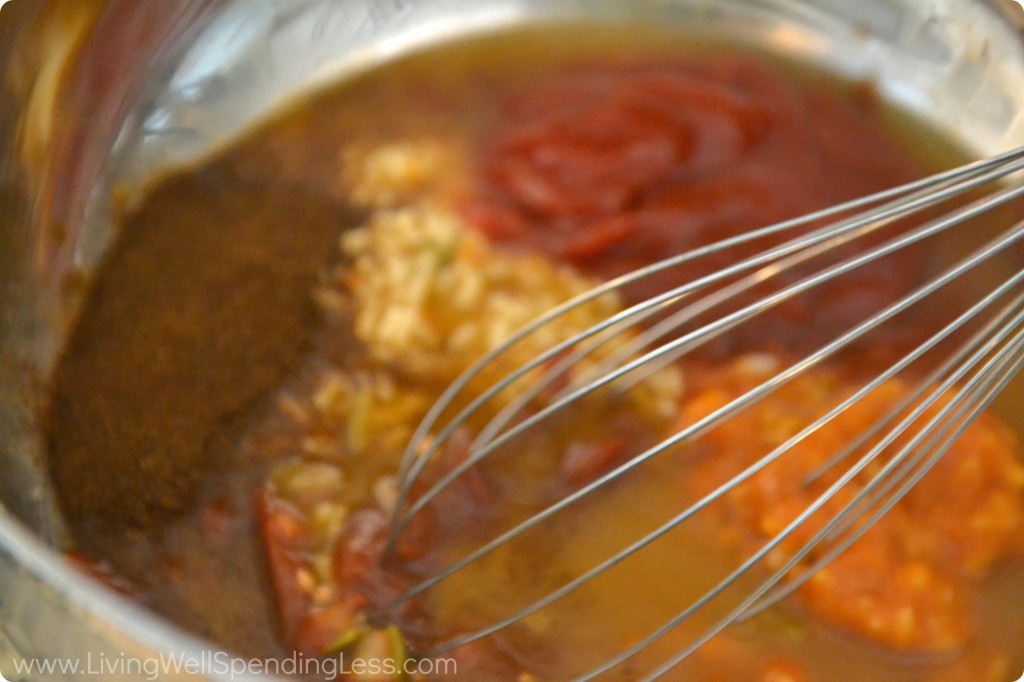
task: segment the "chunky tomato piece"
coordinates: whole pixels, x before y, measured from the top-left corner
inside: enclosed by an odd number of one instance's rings
[[[356,594],[349,594],[338,601],[312,613],[302,620],[297,632],[294,644],[296,650],[310,656],[318,656],[342,650],[355,641],[366,629],[365,611],[366,599]]]
[[[269,571],[284,636],[289,641],[294,641],[299,628],[310,607],[310,599],[299,583],[299,575],[304,566],[297,553],[302,541],[303,525],[296,512],[283,502],[275,498],[269,489],[262,489],[256,497],[257,517],[266,554]]]
[[[336,543],[333,558],[333,570],[336,581],[342,586],[363,581],[376,569],[381,560],[387,541],[389,527],[386,517],[379,511],[367,509],[354,513],[346,522],[343,532]]]
[[[388,559],[385,554],[391,530],[390,520],[377,509],[365,509],[356,512],[348,519],[332,550],[332,567],[336,587],[342,595],[358,595],[364,599],[368,609],[387,613],[388,618],[403,625],[403,631],[410,636],[420,636],[426,631],[420,603],[415,598],[396,605],[395,601],[415,584],[415,576],[408,571],[401,557],[427,552],[425,541],[417,538],[415,545],[410,539],[400,539],[396,545],[397,563]],[[411,537],[415,529],[408,535],[403,533],[403,538]]]
[[[451,529],[470,523],[477,523],[489,518],[497,501],[497,493],[480,464],[471,467],[452,482],[432,500],[427,509],[444,529]],[[465,429],[461,429],[452,434],[437,463],[427,471],[416,491],[420,494],[425,493],[446,475],[468,459],[474,435]]]

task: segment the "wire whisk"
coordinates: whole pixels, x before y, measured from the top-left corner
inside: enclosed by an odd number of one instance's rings
[[[1024,265],[1016,250],[1024,239],[1024,223],[1014,202],[1024,195],[1024,149],[1019,149],[915,182],[708,245],[618,277],[559,306],[515,334],[476,363],[444,391],[415,432],[400,466],[398,499],[393,518],[392,542],[456,480],[478,467],[501,449],[602,389],[622,393],[782,305],[877,261],[958,232],[978,236],[978,221],[999,222],[994,230],[893,300],[796,359],[784,363],[756,385],[700,419],[680,426],[670,435],[541,508],[422,581],[396,600],[407,602],[614,483],[663,453],[689,444],[887,326],[897,317],[934,302],[980,272],[994,273],[964,303],[846,397],[781,444],[653,530],[514,613],[446,642],[439,650],[448,650],[496,633],[566,597],[684,523],[766,469],[890,380],[918,367],[910,392],[854,441],[843,445],[807,483],[831,471],[836,478],[801,513],[709,590],[655,630],[575,679],[590,680],[621,666],[706,607],[746,576],[758,575],[757,585],[675,654],[645,673],[647,681],[663,676],[730,625],[751,618],[793,593],[872,528],[931,471],[968,427],[1010,383],[1024,364]],[[661,272],[768,238],[782,236],[784,241],[702,277],[638,303],[553,346],[478,394],[467,395],[467,387],[512,347],[580,306]],[[456,432],[481,413],[492,415],[476,434],[465,458],[436,478],[425,480],[424,473]],[[768,566],[767,558],[824,509],[830,518],[778,566]],[[864,485],[833,514],[830,503],[859,476]],[[619,341],[611,352],[600,352],[613,338]]]

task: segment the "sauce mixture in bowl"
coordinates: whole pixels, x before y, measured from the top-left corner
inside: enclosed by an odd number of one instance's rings
[[[732,421],[658,458],[416,598],[393,607],[394,598],[514,524],[708,413],[908,292],[949,252],[963,252],[968,242],[899,251],[784,304],[622,393],[598,392],[470,470],[421,512],[384,557],[402,450],[432,402],[463,370],[534,317],[600,282],[683,251],[920,177],[963,159],[954,146],[880,102],[871,89],[757,54],[690,42],[647,28],[629,32],[574,25],[570,59],[563,29],[535,29],[435,48],[370,71],[300,103],[206,162],[161,179],[124,212],[122,235],[99,274],[55,377],[49,429],[54,475],[80,553],[159,613],[242,654],[405,658],[499,620],[586,571],[669,519],[812,422],[955,315],[965,304],[952,294],[897,319]],[[996,410],[973,422],[930,475],[877,526],[780,605],[717,636],[669,674],[671,680],[1011,680],[1024,662],[1024,464],[1011,413]],[[698,599],[837,480],[841,470],[806,483],[807,477],[903,398],[922,369],[915,367],[870,393],[858,406],[711,507],[574,593],[499,633],[448,652],[458,670],[425,674],[429,679],[565,680],[615,656]],[[522,343],[469,385],[472,395],[558,342],[634,303],[782,242],[770,237],[594,300]],[[739,588],[610,673],[608,679],[637,679],[689,643],[828,520],[815,516]],[[465,458],[474,435],[517,388],[515,384],[454,434],[418,483],[425,488]],[[831,254],[838,261],[893,235],[885,230]],[[733,311],[764,294],[758,289],[727,303]],[[867,479],[857,478],[835,502],[850,501]],[[816,269],[810,264],[785,275],[790,284]]]

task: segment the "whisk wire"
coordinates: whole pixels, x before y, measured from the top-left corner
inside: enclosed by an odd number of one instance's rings
[[[624,394],[681,357],[794,298],[891,255],[964,225],[1024,196],[1024,182],[999,186],[934,218],[928,212],[1024,170],[1024,148],[798,218],[716,242],[618,277],[570,300],[528,324],[463,372],[428,411],[403,454],[388,552],[409,523],[455,481],[517,438],[602,388]],[[499,632],[563,599],[671,532],[759,474],[883,386],[920,363],[928,370],[873,422],[799,482],[825,488],[780,531],[743,559],[713,586],[645,636],[574,679],[591,680],[618,667],[715,602],[723,602],[756,567],[770,564],[771,571],[726,612],[646,675],[645,681],[662,677],[731,624],[753,618],[794,593],[868,532],[930,472],[979,414],[986,410],[1024,365],[1024,268],[1015,268],[964,310],[782,443],[649,532],[516,611],[438,644],[430,655],[441,654]],[[1024,241],[1024,220],[1011,225],[915,287],[786,366],[766,372],[764,380],[623,462],[526,516],[427,577],[393,600],[391,609],[411,600],[667,451],[696,441],[728,419],[747,410],[917,305]],[[455,401],[504,353],[546,325],[601,297],[671,268],[802,227],[810,228],[781,243],[635,304],[555,344],[510,371],[454,410]],[[466,457],[412,496],[417,482],[451,436],[482,411],[489,416],[471,443]],[[804,274],[810,264],[874,233],[880,237],[836,262],[823,262]],[[746,304],[741,298],[789,272],[798,277]],[[822,524],[792,552],[789,548],[799,529],[812,522]],[[853,484],[858,490],[834,512],[842,491]],[[594,353],[625,335],[625,339],[602,356]],[[944,354],[934,366],[923,362],[940,351]],[[910,216],[919,216],[921,225],[902,224]],[[569,380],[546,400],[558,380]],[[973,330],[965,342],[957,334],[963,329]],[[705,319],[730,304],[716,319]],[[780,566],[776,555],[787,547]]]
[[[973,183],[956,185],[953,180],[944,180],[927,189],[919,190],[879,208],[877,214],[846,220],[799,237],[768,251],[681,286],[655,298],[624,311],[615,321],[633,318],[628,325],[617,331],[613,324],[592,330],[615,332],[634,327],[687,296],[745,270],[764,265],[762,269],[713,293],[645,331],[581,377],[581,381],[600,375],[637,354],[672,330],[757,285],[773,278],[814,257],[882,227],[920,207],[922,198],[927,197],[926,205],[930,206],[989,181],[1003,172],[983,176]],[[600,340],[577,348],[590,335],[588,330],[571,338],[559,346],[558,351],[573,350],[499,413],[496,422],[515,415],[581,361],[617,335],[610,333]],[[473,443],[477,448],[494,436],[493,430],[484,430]],[[771,263],[776,257],[789,256],[780,263]],[[545,361],[557,355],[545,355]],[[940,189],[946,191],[941,194],[933,193]]]
[[[976,179],[974,187],[1020,170],[1024,149],[1019,149],[904,185],[763,228],[731,237],[639,269],[633,272],[613,279],[556,307],[513,334],[505,343],[486,354],[466,370],[446,389],[424,417],[410,441],[400,464],[399,478],[402,483],[398,497],[399,507],[404,506],[417,472],[409,472],[418,459],[425,462],[467,417],[512,383],[579,342],[643,310],[651,309],[684,293],[692,285],[668,292],[642,304],[638,304],[580,335],[558,345],[518,370],[474,400],[465,408],[433,439],[427,438],[437,421],[457,395],[492,362],[508,349],[559,317],[622,287],[673,267],[759,239],[780,233],[909,193],[945,186],[963,179]],[[752,266],[741,263],[720,273],[723,278]]]
[[[885,382],[898,375],[1024,280],[1024,269],[1013,278],[1005,282],[916,348],[778,447],[650,533],[576,578],[526,607],[498,621],[471,634],[452,640],[433,653],[441,653],[493,634],[543,609],[574,591],[655,541],[711,505],[739,485],[747,481],[783,456],[799,443],[828,424]],[[959,373],[965,372],[1024,320],[1024,294],[1021,294],[1001,311],[984,329],[965,342],[957,355],[964,356],[990,336],[980,350],[975,350],[973,357],[961,365]],[[440,573],[408,593],[410,597],[432,586],[447,576]],[[469,556],[461,563],[451,567],[449,575],[463,568],[478,557]],[[938,377],[930,377],[920,384],[919,396]],[[1010,323],[1005,321],[1014,311],[1018,311],[1016,316]],[[960,374],[953,373],[953,382],[960,378]],[[997,333],[991,333],[1002,324]],[[889,444],[885,442],[879,451]]]
[[[1012,172],[1019,164],[1011,164],[998,172],[970,177],[972,182],[958,184],[948,179],[928,188],[911,193],[906,198],[911,204],[901,205],[896,201],[886,206],[900,207],[898,212],[882,213],[871,227],[876,229],[900,219],[919,206],[931,208],[944,201],[977,188],[981,185],[1004,176],[1004,172]],[[696,308],[691,314],[681,310],[669,318],[660,322],[628,342],[605,361],[605,366],[596,367],[591,371],[596,374],[634,355],[704,311]],[[795,254],[776,266],[779,274],[830,249],[847,243],[860,235],[845,233],[836,236],[833,240],[821,243],[803,253]],[[718,302],[728,301],[729,297],[742,294],[766,279],[750,276],[747,281],[736,282],[737,286],[721,297]],[[931,201],[919,202],[923,197],[930,197]],[[935,194],[938,190],[943,192]]]
[[[922,449],[922,454],[904,463],[896,474],[873,494],[864,500],[865,510],[882,503],[871,517],[833,547],[823,556],[805,569],[801,575],[753,608],[743,616],[744,621],[763,612],[794,592],[807,582],[813,575],[830,564],[844,551],[866,533],[906,495],[937,463],[976,416],[987,407],[1014,377],[1024,362],[1024,333],[1018,333],[1012,345],[1016,350],[1016,355],[1006,354],[998,359],[997,365],[980,386],[964,400],[953,419],[959,419],[957,431],[952,435],[945,438],[941,446],[933,448],[936,441],[945,436],[952,426],[944,426],[932,436],[932,440]],[[832,530],[827,540],[839,537],[858,520],[854,517],[850,517]],[[882,500],[897,485],[901,487],[887,500]],[[920,464],[931,447],[933,454]]]
[[[818,350],[722,407],[554,503],[483,545],[465,557],[418,584],[399,598],[398,602],[404,601],[426,590],[480,559],[644,462],[689,439],[697,437],[729,416],[762,399],[831,355],[855,339],[865,334],[957,278],[989,257],[1024,237],[1024,221],[1014,230],[1001,236],[962,260],[956,265],[873,317],[859,324]],[[901,369],[955,329],[954,324],[963,324],[967,313],[976,314],[991,298],[986,297],[943,330],[897,364]],[[997,291],[1002,293],[1019,282],[1024,273],[1018,273],[1017,277],[1003,284]]]
[[[945,219],[936,221],[908,233],[902,238],[893,240],[879,248],[866,253],[863,259],[857,258],[851,259],[851,267],[847,269],[839,269],[822,279],[819,283],[831,280],[851,270],[884,257],[943,232],[950,228],[967,223],[968,221],[1024,195],[1024,188],[1011,188],[992,197],[978,201],[963,210],[955,212]],[[679,348],[659,358],[631,376],[619,390],[626,391],[645,380],[682,356],[687,350]]]
[[[507,423],[488,423],[481,432],[489,435],[483,446],[471,451],[466,459],[441,476],[440,480],[411,504],[403,517],[397,509],[394,524],[394,533],[401,533],[412,517],[419,513],[450,484],[513,439],[593,392],[643,367],[645,377],[650,375],[650,363],[659,362],[667,355],[674,360],[710,335],[729,329],[798,294],[880,258],[934,235],[1023,195],[1024,186],[1009,188],[957,211],[946,218],[929,222],[881,245],[807,277],[780,291],[681,336],[577,388],[538,410],[504,432],[498,433]],[[888,309],[889,315],[881,315],[857,336],[864,334],[991,256],[1024,236],[1024,226],[1018,225],[964,262],[927,286]],[[852,340],[843,335],[836,341],[843,341],[840,346],[827,345],[828,354],[814,358],[816,364]],[[766,382],[765,388],[775,389],[774,382]],[[650,457],[640,457],[638,463]],[[763,398],[770,391],[758,395]],[[573,495],[566,499],[578,499]]]
[[[856,452],[902,414],[919,399],[928,386],[937,381],[965,358],[970,351],[986,337],[1024,302],[1024,294],[1021,294],[966,342],[926,376],[914,390],[910,392],[887,411],[886,415],[867,427],[862,433],[801,480],[803,486],[811,485],[840,462]],[[979,306],[984,307],[997,298],[1010,291],[1024,280],[1024,269],[1009,279],[971,308],[968,312],[980,310]],[[953,324],[966,324],[969,320],[961,315]]]
[[[987,344],[962,367],[952,374],[876,445],[842,475],[782,530],[718,584],[690,606],[641,641],[577,678],[575,682],[585,682],[607,672],[645,649],[718,597],[778,548],[796,531],[822,509],[840,491],[847,486],[860,474],[913,423],[947,391],[951,389],[989,349]],[[882,469],[862,490],[777,570],[725,617],[706,630],[691,644],[644,679],[656,680],[694,653],[697,649],[738,619],[801,563],[816,547],[864,498],[900,462],[954,409],[958,401],[951,401],[905,446]],[[983,370],[958,391],[959,396],[974,388],[986,374]],[[996,364],[1008,350],[1004,349],[997,357],[987,363],[986,367]],[[1024,330],[1017,334],[1016,343],[1008,347],[1017,347],[1024,338]],[[1017,321],[1018,327],[1024,317],[1019,317]]]
[[[909,367],[1024,280],[1024,269],[1016,277],[1004,283],[923,343],[778,447],[691,505],[655,530],[591,569],[526,607],[484,628],[446,644],[442,652],[493,634],[549,606],[654,542],[713,504],[738,486],[748,481],[809,437],[856,404],[871,392]],[[991,335],[983,350],[989,350],[1003,339],[1022,320],[1024,297],[1021,293],[980,331],[962,345],[955,356],[961,358],[965,357]],[[921,382],[914,394],[918,398],[937,380],[957,363],[944,363],[945,371],[934,372]],[[1004,323],[1017,310],[1017,318],[1008,324]],[[1001,325],[1000,332],[992,334]]]
[[[1019,355],[1009,369],[999,376],[995,386],[980,392],[982,397],[978,400],[953,401],[925,426],[914,440],[919,442],[959,404],[958,413],[970,406],[970,414],[961,421],[954,434],[946,439],[941,447],[936,449],[923,467],[894,494],[871,520],[849,537],[830,559],[830,563],[865,533],[912,489],[939,460],[969,425],[992,401],[1024,364],[1024,356],[1020,352],[1024,339],[1024,332],[1020,332],[1012,346]],[[657,680],[694,653],[700,647],[727,627],[740,619],[809,555],[821,540],[829,534],[861,500],[855,499],[848,504],[802,548],[737,607],[713,626],[703,633],[701,637],[646,677],[645,680]],[[867,486],[873,485],[879,480],[915,446],[916,442],[907,445]],[[979,377],[988,375],[984,371],[956,394],[961,397],[978,390]],[[783,532],[788,534],[806,522],[806,518],[799,518]],[[988,364],[998,366],[1004,363],[1008,349]],[[846,481],[827,492],[829,499],[850,481]],[[578,678],[579,682],[591,679],[596,675],[589,673]],[[860,494],[865,494],[871,489],[866,486]],[[804,582],[813,573],[805,573]],[[812,506],[809,511],[813,508],[815,512],[821,507]],[[943,427],[942,436],[949,430]]]

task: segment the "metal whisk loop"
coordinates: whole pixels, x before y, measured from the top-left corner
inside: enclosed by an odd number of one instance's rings
[[[627,391],[678,359],[782,304],[888,256],[947,233],[1024,196],[1024,183],[989,186],[1024,170],[1024,148],[810,215],[718,242],[621,276],[565,303],[519,331],[464,372],[429,410],[404,454],[390,543],[452,483],[502,448],[602,388]],[[643,678],[652,681],[667,673],[731,624],[752,618],[792,594],[872,528],[931,471],[964,432],[1024,366],[1024,267],[1015,264],[1009,274],[990,284],[936,331],[930,330],[916,345],[780,444],[650,531],[575,575],[561,580],[557,588],[505,615],[443,643],[429,654],[440,654],[504,630],[582,588],[724,498],[868,398],[873,391],[921,366],[912,385],[851,441],[838,446],[802,483],[823,485],[826,472],[836,478],[778,533],[764,542],[717,583],[647,635],[576,679],[588,681],[617,668],[711,605],[722,602],[740,580],[759,567],[765,576],[727,612]],[[1020,220],[927,277],[925,282],[840,332],[806,355],[765,375],[765,379],[605,472],[519,520],[399,596],[393,606],[409,601],[671,449],[690,444],[825,363],[845,349],[1024,242],[1024,222]],[[785,242],[631,306],[558,343],[508,373],[479,394],[463,397],[471,383],[511,348],[541,328],[589,302],[658,273],[801,227]],[[489,417],[472,442],[467,457],[413,495],[414,486],[451,436],[481,411]],[[766,560],[813,519],[824,523],[777,567]],[[749,303],[740,298],[775,280],[776,287]],[[984,196],[950,208],[948,202],[988,187]],[[864,239],[864,248],[829,259],[838,249]],[[594,355],[616,338],[622,343],[604,355]],[[851,500],[839,493],[857,483]],[[519,381],[540,368],[536,380]],[[459,398],[466,407],[450,409]],[[943,216],[931,211],[946,206]],[[970,330],[966,341],[957,333]]]
[[[412,503],[404,516],[396,509],[395,532],[400,533],[412,517],[421,511],[451,483],[510,441],[593,392],[641,368],[646,378],[651,363],[660,363],[666,354],[673,360],[724,332],[799,294],[880,258],[935,235],[1024,195],[1024,186],[1004,190],[991,197],[977,201],[945,218],[927,223],[879,246],[805,278],[791,286],[681,336],[622,365],[560,397],[506,431],[501,432],[513,416],[504,410],[482,430],[477,446],[464,461],[445,474],[438,482]],[[892,315],[899,313],[935,290],[927,287],[904,300]],[[991,245],[997,251],[1005,248],[1021,237],[1019,227]],[[949,274],[950,280],[992,255],[986,251],[977,255],[978,259]],[[860,332],[856,339],[891,317],[880,315],[871,325]],[[815,361],[822,360],[853,340],[843,336],[842,344]],[[424,458],[409,474],[415,477],[427,463]],[[947,281],[941,278],[934,288],[942,287]],[[773,390],[778,387],[768,381],[765,387]],[[638,464],[650,457],[641,456],[634,461]],[[589,486],[578,492],[592,492]],[[574,495],[565,500],[583,499]]]
[[[885,382],[896,376],[994,303],[1024,281],[1023,269],[927,340],[847,398],[756,462],[699,500],[658,528],[580,576],[519,611],[485,628],[447,643],[437,654],[495,633],[559,600],[666,534],[711,505],[733,489],[755,476],[807,438],[831,422]],[[963,345],[955,355],[962,360],[992,335],[983,348],[988,351],[1024,319],[1024,293],[1002,310],[999,315]],[[445,571],[422,583],[401,598],[407,599],[429,588],[518,535],[519,527],[498,538]],[[914,395],[919,398],[939,377],[952,369],[955,363],[947,363],[944,371],[934,373],[921,382]],[[1010,323],[1005,322],[1015,310],[1018,314]]]
[[[730,415],[748,407],[819,363],[852,340],[864,334],[950,282],[996,253],[1024,238],[1024,221],[1014,229],[967,257],[938,277],[889,307],[874,318],[861,324],[801,361],[778,373],[759,386],[562,499],[493,539],[459,561],[417,585],[399,598],[398,603],[414,597],[475,562],[647,460],[686,440],[697,437]],[[1014,288],[1024,282],[1023,269],[854,394],[750,467],[651,533],[586,573],[518,612],[476,632],[448,643],[445,650],[465,644],[496,632],[558,600],[667,533],[719,499],[729,491],[755,475],[857,402],[885,381],[895,376]],[[963,354],[982,339],[995,323],[991,324],[968,341],[959,354]],[[996,319],[996,323],[1010,313],[1005,310]],[[1020,320],[1003,326],[1004,331]],[[1013,305],[1019,306],[1023,298],[1018,298]]]

